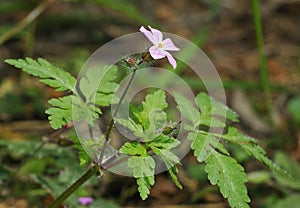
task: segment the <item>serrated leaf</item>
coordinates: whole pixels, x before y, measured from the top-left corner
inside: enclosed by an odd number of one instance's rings
[[[118,84],[114,82],[117,77],[117,67],[115,66],[97,66],[99,67],[89,68],[83,75],[79,80],[79,87],[81,92],[86,100],[84,101],[87,102],[92,102],[102,106],[102,103],[99,103],[100,100],[99,97],[102,98],[104,94],[109,94],[113,92],[114,92],[118,85]],[[109,102],[110,100],[111,102],[111,96],[110,98]],[[96,102],[95,100],[96,97]]]
[[[154,176],[148,176],[150,177],[145,177],[137,178],[137,180],[138,190],[142,199],[145,200],[148,196],[150,193],[150,189],[153,184],[154,186]]]
[[[139,138],[143,138],[144,137],[144,133],[143,128],[140,124],[136,124],[131,118],[127,119],[119,118],[115,118],[115,121],[119,124],[127,128],[133,132],[135,136]]]
[[[173,153],[169,150],[164,149],[160,149],[154,146],[150,146],[150,147],[156,155],[160,155],[162,159],[163,159],[168,169],[169,168],[170,168],[175,165],[180,163],[178,156]]]
[[[91,158],[80,143],[78,139],[77,140],[74,144],[73,147],[78,150],[78,154],[80,165],[82,166],[86,165],[91,162]]]
[[[178,106],[177,107],[183,116],[188,120],[195,126],[199,124],[199,119],[200,115],[199,112],[193,105],[190,101],[180,94],[178,93],[173,93],[173,95]]]
[[[142,102],[142,107],[139,108],[140,111],[137,111],[133,112],[133,113],[140,123],[146,128],[148,128],[150,124],[149,118],[152,113],[158,110],[164,110],[168,105],[166,101],[166,99],[165,92],[161,90],[158,90],[153,93],[146,96],[145,101]]]
[[[94,126],[96,122],[96,120],[100,117],[98,116],[102,113],[100,109],[94,105],[89,105],[88,103],[82,102],[84,101],[80,98],[76,96],[74,96],[72,100],[72,113],[73,117],[72,117],[74,121],[86,121],[90,126]]]
[[[48,103],[52,105],[53,106],[46,110],[46,112],[49,116],[48,119],[49,117],[50,124],[53,129],[57,129],[60,128],[73,120],[72,111],[72,100],[73,96],[71,94],[70,96],[66,96],[61,98],[54,98],[49,100]]]
[[[44,59],[40,58],[39,57],[36,61],[30,58],[26,58],[24,59],[9,59],[5,60],[5,62],[16,67],[21,69],[26,72],[34,76],[40,77],[40,82],[41,82],[52,87],[56,88],[57,91],[65,91],[69,90],[73,92],[74,94],[75,88],[76,79],[69,73],[60,69],[60,68],[54,66]]]
[[[101,106],[108,106],[112,104],[112,100],[113,94],[101,93],[97,93],[95,99],[95,104]]]
[[[149,146],[155,146],[159,148],[163,148],[164,149],[169,150],[176,147],[180,144],[180,141],[171,137],[170,137],[166,135],[162,135],[162,134],[150,142]]]
[[[282,152],[276,152],[274,160],[275,160],[276,164],[280,165],[283,168],[288,171],[289,175],[290,173],[292,177],[288,177],[277,174],[275,175],[275,179],[281,184],[285,186],[289,187],[296,190],[300,190],[300,164],[290,158],[288,155]]]
[[[147,151],[145,147],[139,143],[135,141],[131,142],[126,142],[119,150],[119,152],[124,154],[131,155],[136,155],[145,156],[147,155]]]
[[[161,134],[161,133],[159,130],[161,127],[167,123],[167,114],[163,111],[160,109],[155,109],[150,113],[149,117],[149,121],[150,125],[145,129],[144,141],[151,141]]]
[[[170,176],[174,183],[179,189],[183,189],[183,187],[178,180],[178,179],[176,175],[178,172],[178,170],[176,166],[174,166],[170,168],[169,167],[168,171],[170,175]]]
[[[213,136],[204,134],[202,134],[195,132],[190,132],[188,135],[188,140],[192,141],[191,146],[191,147],[194,151],[194,155],[195,155],[198,161],[198,162],[202,162],[208,158],[211,153],[212,149],[212,147],[216,147],[219,141],[218,139]]]
[[[135,178],[146,177],[154,175],[155,162],[153,158],[150,156],[131,156],[128,160],[128,166],[133,169],[133,175]]]
[[[142,199],[145,200],[150,192],[150,189],[153,184],[154,186],[154,176],[155,162],[153,158],[149,156],[144,157],[142,156],[131,156],[128,160],[127,164],[133,171],[133,175],[137,180],[138,190]]]
[[[225,139],[240,146],[241,147],[250,155],[267,165],[271,170],[278,174],[283,175],[289,177],[288,173],[281,168],[277,165],[272,162],[266,155],[266,153],[264,149],[258,145],[256,140],[239,132],[236,128],[232,127],[230,127],[227,134],[222,137],[225,138]]]
[[[248,202],[250,202],[250,199],[247,194],[247,189],[244,183],[247,181],[247,177],[242,166],[233,158],[224,155],[217,152],[213,150],[212,154],[205,160],[206,163],[205,170],[208,174],[208,178],[212,185],[217,185],[220,187],[220,191],[224,198],[228,198],[228,201],[231,207],[241,208],[245,207],[249,207]]]
[[[212,127],[223,127],[225,126],[224,121],[221,120],[213,117],[214,116],[221,116],[235,122],[239,121],[238,120],[238,115],[232,110],[225,105],[215,100],[207,94],[205,93],[199,93],[195,99],[196,102],[201,111],[200,120],[200,124]]]

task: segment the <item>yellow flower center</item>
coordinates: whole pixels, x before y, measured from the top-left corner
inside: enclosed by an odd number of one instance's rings
[[[158,44],[158,48],[163,48],[163,44],[161,42]]]

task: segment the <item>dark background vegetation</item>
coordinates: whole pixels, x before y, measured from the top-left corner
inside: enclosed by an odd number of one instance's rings
[[[300,0],[260,0],[261,23],[263,28],[264,49],[267,60],[267,73],[269,80],[260,81],[262,74],[259,59],[251,1],[227,0],[193,0],[164,0],[148,1],[130,0],[126,1],[116,0],[42,0],[0,0],[0,171],[0,207],[44,207],[83,173],[86,168],[79,166],[76,150],[71,146],[62,142],[63,137],[68,138],[73,132],[66,132],[58,137],[53,135],[44,112],[48,105],[47,100],[60,94],[41,84],[34,78],[4,63],[6,58],[42,57],[75,75],[80,71],[81,67],[90,54],[102,45],[115,38],[138,30],[141,25],[151,25],[169,33],[173,33],[193,41],[207,54],[217,68],[225,87],[228,105],[239,113],[241,122],[237,128],[251,136],[256,137],[272,159],[296,177],[294,181],[274,175],[265,167],[232,146],[228,146],[231,153],[244,165],[249,178],[248,187],[252,207],[298,207],[300,203],[300,49]],[[184,160],[180,170],[179,179],[184,187],[183,191],[178,190],[165,173],[156,176],[156,183],[151,192],[149,200],[140,201],[134,179],[119,176],[108,173],[100,180],[95,177],[74,193],[67,203],[72,207],[78,207],[77,196],[92,196],[95,200],[91,207],[114,207],[118,206],[135,207],[229,207],[226,201],[219,193],[217,187],[211,186],[208,182],[202,165],[198,165],[190,153]],[[180,74],[193,88],[195,92],[204,90],[189,73],[183,70]],[[42,148],[37,152],[43,138],[52,138]],[[262,85],[270,88],[270,96],[263,92]],[[32,19],[26,18],[29,13],[38,15]]]

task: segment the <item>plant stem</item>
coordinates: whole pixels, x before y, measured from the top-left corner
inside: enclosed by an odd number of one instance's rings
[[[99,171],[98,166],[92,166],[89,170],[74,183],[57,198],[48,208],[56,208],[63,202],[75,191],[86,181],[91,177],[98,171]],[[115,111],[112,116],[107,132],[105,135],[105,141],[101,150],[99,162],[100,168],[102,163],[103,158],[105,149],[109,139],[114,123],[114,119],[113,119],[116,115],[125,96],[135,76],[137,68],[134,68],[133,72],[129,81],[117,105],[117,107]]]
[[[259,51],[260,65],[261,83],[263,91],[264,91],[265,99],[268,109],[270,109],[271,102],[270,89],[269,76],[266,58],[265,52],[263,46],[263,35],[261,21],[259,4],[259,0],[252,0],[253,13],[255,29],[256,33],[257,45]]]
[[[93,166],[82,176],[66,190],[47,208],[56,208],[69,196],[75,191],[85,182],[97,172],[98,170],[97,166]]]
[[[105,136],[105,139],[104,144],[101,150],[99,161],[100,165],[101,166],[104,154],[105,149],[107,144],[109,140],[110,135],[114,124],[114,118],[116,115],[126,94],[135,76],[135,75],[137,68],[134,68],[133,72],[128,83],[127,84],[123,93],[118,103],[115,111],[112,116],[112,118],[109,125],[107,132]]]

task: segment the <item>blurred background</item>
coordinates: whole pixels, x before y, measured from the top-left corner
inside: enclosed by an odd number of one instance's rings
[[[274,175],[263,165],[259,163],[234,146],[227,145],[230,152],[245,167],[249,180],[247,185],[251,199],[251,207],[299,207],[300,201],[300,41],[300,0],[265,0],[261,1],[215,0],[155,0],[151,1],[139,0],[40,0],[0,0],[0,195],[0,208],[13,207],[43,207],[48,204],[85,171],[87,167],[80,167],[75,146],[62,142],[62,138],[68,138],[72,132],[56,135],[49,126],[45,110],[48,106],[47,99],[62,95],[39,83],[38,80],[4,63],[7,58],[41,57],[76,76],[87,58],[99,47],[109,41],[120,36],[137,31],[141,25],[149,25],[191,40],[205,52],[212,61],[220,75],[225,87],[228,105],[240,115],[241,123],[236,126],[245,133],[259,139],[260,144],[266,149],[269,157],[292,174],[295,180]],[[144,201],[140,200],[134,179],[106,173],[99,181],[95,176],[75,192],[65,203],[71,207],[80,207],[77,201],[78,196],[92,196],[94,200],[90,207],[192,207],[228,207],[228,203],[222,198],[217,187],[209,185],[203,165],[197,163],[190,153],[185,158],[180,170],[179,179],[184,187],[183,191],[178,190],[166,174],[156,175],[156,185],[152,188],[149,200]],[[206,89],[182,66],[175,73],[179,73],[196,93]],[[44,137],[51,138],[50,142],[41,142]],[[262,37],[263,35],[264,51],[260,50]],[[260,12],[255,6],[259,2]],[[17,175],[12,173],[18,169]],[[256,16],[260,13],[261,20]],[[263,28],[260,34],[260,24]]]

